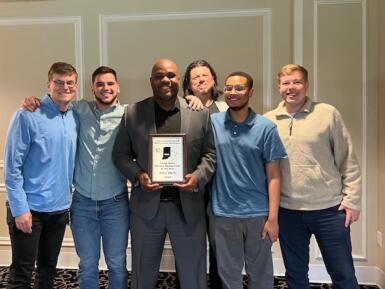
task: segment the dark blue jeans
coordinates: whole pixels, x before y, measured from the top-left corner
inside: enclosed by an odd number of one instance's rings
[[[7,206],[7,220],[12,248],[12,263],[10,266],[9,278],[7,288],[29,288],[36,262],[36,272],[34,284],[34,289],[49,289],[53,288],[54,280],[56,273],[56,269],[57,261],[69,216],[68,212],[56,214],[50,214],[32,211],[32,233],[28,234],[17,229],[14,218],[12,216],[9,208]]]
[[[286,271],[286,277],[289,287],[293,289],[309,289],[309,283],[308,275],[309,265],[309,247],[311,235],[314,235],[320,249],[327,270],[332,280],[333,285],[335,289],[354,289],[359,288],[355,274],[351,250],[350,227],[346,228],[344,224],[345,220],[345,211],[338,211],[338,206],[327,208],[328,209],[308,211],[291,210],[283,208],[279,209],[279,227],[280,225],[279,239]]]

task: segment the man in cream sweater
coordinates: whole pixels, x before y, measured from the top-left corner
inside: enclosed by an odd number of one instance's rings
[[[282,179],[281,188],[281,198],[279,214],[279,238],[286,270],[286,277],[290,288],[301,289],[309,288],[308,270],[310,237],[314,234],[321,251],[327,270],[331,277],[334,288],[358,288],[351,252],[350,224],[358,220],[360,213],[361,185],[361,175],[359,166],[353,151],[351,138],[339,112],[331,105],[313,102],[307,97],[308,81],[307,70],[301,66],[290,64],[281,68],[278,74],[279,90],[283,100],[275,110],[268,112],[265,116],[277,124],[279,134],[289,157],[281,162]]]

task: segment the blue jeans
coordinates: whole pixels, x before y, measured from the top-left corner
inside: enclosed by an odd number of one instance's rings
[[[129,220],[129,204],[127,191],[110,199],[99,201],[95,201],[83,196],[75,191],[72,202],[71,209],[71,227],[75,244],[76,251],[80,259],[79,268],[79,287],[82,289],[94,289],[99,288],[99,274],[100,242],[102,241],[104,255],[108,270],[108,277],[109,283],[108,288],[113,289],[127,289],[127,284],[126,251],[128,242]]]
[[[327,270],[332,280],[333,288],[340,289],[359,289],[355,273],[351,250],[350,228],[344,225],[346,215],[344,211],[338,211],[338,206],[326,209],[309,211],[291,210],[283,208],[279,208],[279,239],[286,271],[286,277],[289,287],[295,289],[309,289],[309,283],[308,275],[309,265],[309,247],[311,235],[314,235],[320,249]]]

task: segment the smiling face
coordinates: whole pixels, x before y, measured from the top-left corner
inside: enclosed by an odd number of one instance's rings
[[[190,88],[194,95],[198,97],[205,95],[211,95],[215,84],[213,76],[211,73],[209,68],[205,66],[197,66],[190,71]]]
[[[150,77],[151,86],[153,91],[154,97],[158,102],[174,102],[177,96],[179,88],[179,74],[178,69],[175,63],[171,61],[166,59],[162,59],[157,62],[154,66],[152,70],[151,79]]]
[[[235,76],[231,76],[226,79],[224,90],[224,94],[225,100],[230,109],[231,110],[238,111],[248,107],[248,103],[253,91],[254,90],[249,88],[248,82],[246,77],[237,75]]]
[[[51,78],[48,82],[47,86],[48,86],[49,93],[53,102],[59,106],[60,110],[65,111],[68,105],[74,98],[77,92],[77,75],[74,73],[70,75],[65,75],[53,73]]]
[[[287,112],[292,113],[299,111],[306,101],[306,96],[309,85],[307,81],[305,80],[302,72],[298,70],[295,70],[290,73],[280,76],[279,83],[279,91],[285,103],[285,107]]]
[[[111,73],[106,73],[102,74],[98,74],[95,78],[91,88],[93,92],[99,109],[103,109],[108,107],[116,103],[117,96],[120,92],[120,88],[115,76]]]

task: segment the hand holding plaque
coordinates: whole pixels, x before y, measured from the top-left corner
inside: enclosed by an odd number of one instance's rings
[[[151,180],[152,182],[164,185],[171,185],[175,183],[185,183],[185,176],[187,165],[187,159],[186,136],[185,134],[150,134],[149,149],[149,169]]]

